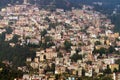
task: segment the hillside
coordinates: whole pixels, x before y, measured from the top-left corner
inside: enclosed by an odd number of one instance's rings
[[[35,4],[43,8],[60,8],[67,9],[67,10],[72,8],[73,7],[80,8],[81,6],[81,5],[85,4],[94,6],[94,9],[102,13],[107,15],[110,19],[113,19],[112,22],[116,25],[115,30],[115,31],[119,31],[120,27],[119,28],[120,23],[118,23],[115,21],[118,20],[120,20],[116,18],[120,16],[119,12],[120,14],[120,0],[36,0],[36,3],[35,0],[30,0],[31,5],[32,4]],[[0,0],[0,8],[4,7],[8,4],[13,4],[17,3],[18,4],[22,4],[23,2],[23,0]],[[111,14],[114,12],[112,11],[116,11],[117,14],[111,16]],[[95,2],[99,2],[103,4],[102,5],[96,4],[95,3]],[[117,20],[113,20],[115,19],[116,19]]]
[[[0,8],[3,7],[4,7],[8,4],[15,4],[16,2],[17,1],[18,1],[20,5],[23,1],[23,0],[0,0]]]
[[[51,6],[57,8],[72,9],[70,8],[74,6],[75,7],[79,7],[79,4],[77,3],[71,2],[73,1],[65,0],[35,0],[37,1],[33,0],[29,0],[29,1],[31,4],[35,4],[39,6],[46,7],[47,6]],[[3,7],[4,7],[8,4],[13,4],[17,3],[18,4],[22,4],[23,2],[23,0],[0,0],[0,8]]]

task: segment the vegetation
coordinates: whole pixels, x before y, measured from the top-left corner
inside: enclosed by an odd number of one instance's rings
[[[68,51],[71,49],[72,43],[69,41],[65,40],[64,45],[65,50]]]
[[[96,41],[95,44],[96,45],[101,45],[101,42],[100,41]]]
[[[34,51],[30,51],[29,47],[25,46],[20,46],[18,43],[17,45],[19,36],[18,35],[14,35],[12,39],[9,41],[5,41],[5,34],[11,34],[12,33],[12,29],[10,27],[6,27],[6,32],[4,32],[1,34],[0,35],[0,61],[6,61],[6,60],[11,63],[12,63],[13,67],[15,68],[19,66],[24,66],[25,64],[26,58],[28,57],[32,57],[32,59],[35,55],[35,52]],[[14,44],[16,46],[10,46],[10,43]]]
[[[0,45],[0,61],[8,60],[8,61],[12,62],[13,66],[15,67],[20,66],[24,66],[25,64],[25,62],[27,57],[34,57],[35,56],[35,52],[34,51],[30,51],[28,47],[24,47],[17,45],[14,47],[9,46],[9,43],[7,42],[2,42]]]
[[[94,54],[99,53],[101,57],[103,54],[106,54],[107,49],[103,47],[102,47],[99,49],[94,48],[93,52]]]
[[[57,55],[57,57],[62,58],[63,56],[64,55],[60,52],[58,52]]]
[[[4,64],[0,62],[0,70],[1,68],[0,73],[0,80],[14,80],[14,78],[21,78],[23,74],[23,72],[18,70],[14,69],[8,65],[7,66]]]
[[[88,77],[79,77],[78,80],[114,80],[110,77],[112,76],[106,75],[98,75],[100,76]]]
[[[120,33],[120,12],[119,14],[115,14],[111,16],[108,17],[111,19],[111,20],[114,25],[115,23],[115,28],[114,29],[115,31]]]
[[[119,59],[115,61],[115,63],[120,65],[120,59]]]
[[[0,19],[3,19],[3,16],[0,15]]]
[[[47,30],[45,28],[42,32],[41,30],[41,37],[43,37],[47,34]]]
[[[57,25],[56,23],[50,23],[49,26],[48,30],[55,29]]]
[[[4,31],[1,35],[0,33],[0,42],[4,41],[5,39],[5,33]]]
[[[112,73],[110,68],[108,64],[107,67],[103,72],[105,74],[111,74]]]
[[[80,55],[76,53],[77,54],[73,54],[70,58],[73,62],[77,62],[77,60],[82,60],[82,55]]]
[[[52,63],[51,66],[47,65],[44,71],[45,73],[49,72],[53,72],[54,74],[55,70],[55,63]]]
[[[102,47],[99,49],[94,48],[93,52],[94,54],[99,53],[101,57],[103,54],[109,55],[108,54],[116,53],[114,52],[116,52],[114,46],[109,46],[109,48],[108,49],[103,47]]]
[[[82,75],[84,78],[85,74],[85,69],[82,69]]]
[[[55,45],[51,36],[44,36],[43,40],[45,41],[41,41],[40,44],[41,45],[36,45],[36,47],[39,47],[43,49],[50,48],[50,47]],[[35,48],[34,45],[33,47]]]
[[[119,65],[119,69],[118,72],[120,72],[120,59],[116,60],[115,63]]]
[[[52,21],[47,17],[45,17],[45,20],[48,22]]]
[[[17,35],[14,35],[12,39],[11,38],[10,42],[15,43],[16,43],[20,40],[17,39],[21,36]]]
[[[11,27],[6,27],[6,32],[7,34],[11,34],[12,32],[13,31]]]

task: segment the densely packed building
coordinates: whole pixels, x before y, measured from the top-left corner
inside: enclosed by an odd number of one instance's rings
[[[40,48],[36,49],[36,56],[33,60],[30,57],[26,59],[26,64],[33,68],[33,72],[28,69],[24,70],[29,73],[23,75],[23,79],[28,80],[34,79],[45,80],[54,80],[56,75],[63,75],[59,78],[63,79],[70,80],[76,80],[77,76],[80,77],[84,75],[90,77],[92,77],[95,72],[98,76],[98,74],[102,74],[102,72],[106,69],[108,65],[112,72],[116,69],[118,70],[120,65],[116,64],[115,65],[115,60],[119,59],[119,55],[110,53],[114,53],[109,51],[107,52],[103,51],[109,49],[114,46],[114,52],[119,52],[120,38],[119,33],[114,33],[113,30],[114,26],[108,18],[104,15],[91,9],[89,11],[90,6],[88,7],[84,6],[84,8],[82,9],[73,9],[70,11],[66,11],[62,9],[57,9],[54,11],[42,9],[40,9],[36,6],[27,4],[22,4],[24,5],[13,5],[15,6],[9,5],[8,7],[4,8],[1,9],[0,14],[4,18],[0,19],[0,32],[1,34],[6,31],[5,27],[9,28],[8,27],[12,29],[12,33],[9,33],[5,35],[5,41],[9,41],[15,36],[13,35],[18,35],[18,42],[16,43],[10,43],[10,45],[14,47],[17,43],[18,44],[22,46],[27,45],[39,45]],[[19,67],[20,71],[24,69]],[[42,45],[46,46],[44,47],[44,49]]]

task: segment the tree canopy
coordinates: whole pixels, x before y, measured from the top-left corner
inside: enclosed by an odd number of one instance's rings
[[[77,62],[77,60],[82,60],[82,55],[80,55],[76,53],[74,54],[69,58],[74,62]]]
[[[64,45],[66,51],[69,51],[71,49],[72,43],[69,41],[65,40]]]

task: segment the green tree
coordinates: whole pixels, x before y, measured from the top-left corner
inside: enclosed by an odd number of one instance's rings
[[[0,40],[2,43],[5,39],[5,33],[4,31],[1,35],[0,33]]]
[[[47,30],[45,28],[42,32],[41,30],[41,37],[43,37],[47,34]]]
[[[52,21],[47,17],[45,17],[45,20],[48,22]]]
[[[113,80],[111,76],[104,76],[99,79],[100,80]]]
[[[18,42],[18,38],[21,36],[17,35],[14,35],[12,39],[11,41],[10,39],[10,42],[17,43]]]
[[[76,53],[78,53],[82,50],[79,48],[74,50],[76,50]]]
[[[92,61],[87,61],[86,63],[90,65],[92,65]]]
[[[13,66],[13,68],[15,68],[19,66],[24,66],[25,64],[26,58],[29,57],[34,58],[35,56],[35,52],[31,50],[26,46],[23,46],[25,47],[18,45],[13,46],[15,47],[11,47],[9,44],[9,42],[2,42],[0,45],[0,61],[7,60],[11,62],[12,62]]]
[[[119,70],[118,70],[120,73],[120,63],[119,66]]]
[[[71,49],[72,43],[69,41],[65,40],[64,45],[66,51],[69,51]]]
[[[115,72],[115,73],[119,71],[115,68],[114,68],[113,72]]]
[[[0,19],[3,19],[3,16],[0,15]]]
[[[108,52],[111,53],[115,52],[115,48],[112,46],[111,45],[108,49]]]
[[[52,63],[51,66],[51,70],[54,74],[55,70],[55,65],[56,67],[55,63]]]
[[[82,69],[82,76],[85,76],[85,69]]]
[[[103,47],[98,50],[98,51],[101,55],[106,53],[106,48],[103,48]]]
[[[72,26],[69,24],[65,23],[64,25],[66,29],[72,29]]]
[[[11,27],[6,27],[6,32],[7,34],[11,34],[13,31]]]
[[[99,41],[97,41],[93,44],[97,45],[101,45],[101,42]]]
[[[82,60],[82,55],[80,55],[76,53],[74,54],[69,58],[74,62],[77,62],[77,60]]]
[[[58,57],[60,58],[64,56],[63,55],[61,52],[58,52],[57,54],[57,58]]]
[[[107,67],[104,71],[103,70],[104,74],[111,74],[111,70],[108,64]]]
[[[52,37],[50,36],[45,36],[45,43],[48,43],[52,41]]]
[[[14,78],[21,78],[23,76],[23,72],[15,69],[11,67],[8,65],[7,66],[4,64],[0,62],[0,68],[2,68],[2,71],[0,71],[0,80],[14,80]]]
[[[50,47],[55,45],[51,36],[45,36],[44,38],[44,42],[41,42],[40,46],[41,44],[41,48],[46,49],[46,48],[50,48]]]
[[[106,54],[107,50],[106,48],[102,47],[99,49],[94,48],[93,52],[94,54],[99,53],[101,57],[103,55],[101,54]]]
[[[53,29],[51,28],[55,29],[57,25],[56,23],[50,23],[49,26],[49,30]]]
[[[118,60],[115,60],[115,63],[120,65],[120,59],[116,59]]]
[[[47,30],[45,28],[44,30],[40,32],[41,36],[41,46],[42,44],[42,38],[45,37],[46,33],[47,35]]]

